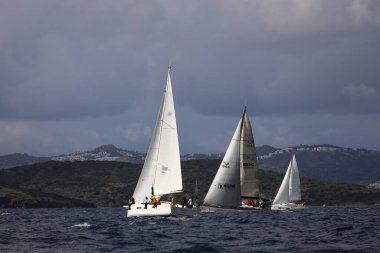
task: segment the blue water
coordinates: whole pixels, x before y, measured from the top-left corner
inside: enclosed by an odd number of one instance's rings
[[[203,213],[191,218],[127,218],[125,211],[121,208],[77,209],[0,209],[0,252],[138,252],[142,251],[159,252],[380,252],[380,208],[311,207],[307,209],[291,212],[282,212],[266,211],[250,213]]]

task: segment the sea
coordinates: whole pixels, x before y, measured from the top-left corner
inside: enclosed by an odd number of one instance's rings
[[[139,217],[127,218],[125,209],[120,208],[68,209],[63,208],[55,209],[0,209],[0,252],[135,252],[315,252],[380,252],[380,207],[310,207],[304,210],[290,211],[219,212],[200,213],[192,218],[156,217]]]

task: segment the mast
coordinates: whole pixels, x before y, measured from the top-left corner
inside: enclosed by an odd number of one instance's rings
[[[195,196],[198,196],[198,183],[196,179],[195,184],[195,191],[194,192]]]

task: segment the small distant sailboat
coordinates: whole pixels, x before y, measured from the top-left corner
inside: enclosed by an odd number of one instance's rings
[[[170,195],[176,193],[182,192],[183,188],[177,127],[170,73],[171,67],[168,68],[167,80],[162,103],[159,112],[156,124],[144,164],[137,184],[133,196],[137,203],[123,207],[128,208],[127,217],[138,216],[191,216],[197,212],[196,208],[191,208],[183,207],[175,203],[160,201],[155,205],[148,203],[148,198],[150,201],[152,195],[159,198],[165,195]]]
[[[281,185],[277,194],[272,204],[271,209],[274,210],[283,210],[300,209],[305,208],[304,202],[301,197],[300,178],[296,159],[295,154],[292,154],[292,158],[290,162],[287,170]]]
[[[246,108],[244,108],[244,112],[238,124],[231,141],[220,166],[204,200],[202,210],[208,211],[209,207],[213,208],[232,209],[261,209],[259,205],[260,183],[259,179],[255,145],[253,137],[251,125]]]

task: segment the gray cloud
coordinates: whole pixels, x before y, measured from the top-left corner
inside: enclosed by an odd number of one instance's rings
[[[380,4],[376,1],[304,1],[300,0],[272,1],[117,1],[19,1],[4,1],[0,3],[0,152],[59,153],[109,143],[145,151],[161,98],[166,72],[166,66],[170,63],[174,65],[172,76],[183,150],[197,152],[224,151],[244,104],[248,105],[255,124],[255,135],[258,143],[286,146],[297,144],[327,143],[358,146],[380,149],[372,136],[377,135],[375,128],[380,126],[380,74],[377,69],[380,64],[380,15]]]

